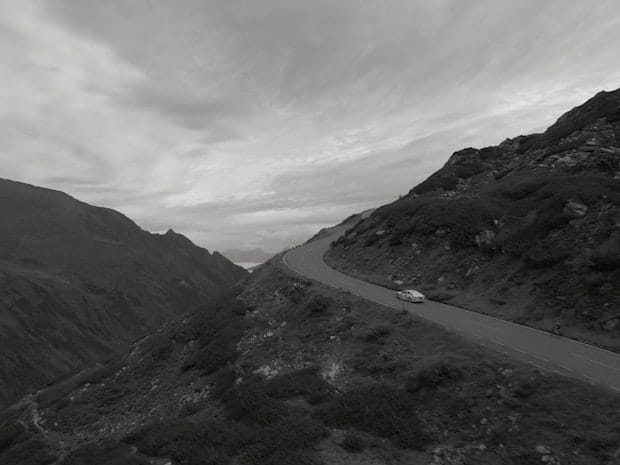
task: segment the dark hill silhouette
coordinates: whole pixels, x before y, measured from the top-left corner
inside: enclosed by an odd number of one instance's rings
[[[60,192],[6,180],[0,180],[0,354],[0,404],[82,365],[106,358],[138,337],[167,321],[215,297],[247,274],[218,253],[212,254],[171,230],[162,235],[146,232],[125,216],[114,210],[91,206]]]

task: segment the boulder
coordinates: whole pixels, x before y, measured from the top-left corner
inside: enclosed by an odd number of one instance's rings
[[[554,160],[555,164],[560,165],[565,165],[570,167],[575,166],[583,162],[589,158],[590,153],[586,151],[576,151],[578,152],[569,153],[562,156]]]
[[[485,245],[490,245],[493,241],[496,235],[495,234],[492,230],[484,230],[475,236],[475,241],[478,247],[481,247]]]
[[[479,267],[478,265],[472,265],[467,271],[465,275],[466,278],[472,276],[478,271]]]
[[[583,217],[587,213],[588,209],[587,205],[573,200],[569,200],[566,204],[563,210],[564,214],[572,218],[578,218]]]
[[[615,155],[620,155],[620,150],[619,148],[611,147],[607,147],[605,148],[601,148],[599,149],[601,152],[610,154]]]
[[[570,167],[578,165],[578,161],[573,158],[573,157],[566,155],[561,157],[556,160],[556,164],[561,165],[565,165]]]

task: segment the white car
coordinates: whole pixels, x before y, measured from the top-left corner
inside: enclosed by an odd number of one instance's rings
[[[425,296],[417,290],[409,289],[411,290],[402,290],[397,292],[396,295],[398,299],[403,300],[410,302],[417,303],[423,303],[425,300]]]

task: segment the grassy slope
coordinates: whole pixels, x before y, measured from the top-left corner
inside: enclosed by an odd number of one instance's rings
[[[106,359],[138,337],[148,333],[170,318],[191,310],[246,275],[245,271],[224,258],[196,246],[183,236],[170,231],[165,235],[150,234],[119,213],[112,210],[90,206],[59,192],[0,179],[0,343],[0,405],[81,366]]]
[[[173,463],[178,464],[388,464],[465,463],[520,464],[540,462],[544,456],[547,463],[582,464],[609,463],[620,441],[620,414],[617,409],[617,397],[584,384],[542,373],[489,352],[425,322],[314,283],[292,277],[274,260],[249,277],[236,296],[164,327],[155,334],[135,343],[127,356],[105,366],[99,366],[25,399],[2,416],[0,431],[0,463],[7,464],[47,464],[61,456],[64,465]]]
[[[444,167],[399,200],[376,210],[373,215],[351,228],[326,256],[326,262],[346,272],[384,285],[422,288],[433,298],[547,330],[559,320],[567,335],[590,341],[615,350],[620,348],[620,205],[620,96],[619,91],[600,94],[565,115],[543,134],[508,139],[498,146],[481,149],[466,149],[455,153]],[[586,211],[575,210],[575,206],[585,207]]]

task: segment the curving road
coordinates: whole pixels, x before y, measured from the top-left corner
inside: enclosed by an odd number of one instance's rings
[[[620,393],[620,355],[576,341],[556,336],[531,328],[440,303],[428,301],[423,304],[412,304],[395,299],[395,291],[348,276],[328,266],[323,260],[323,256],[333,241],[342,234],[348,226],[340,226],[332,229],[330,235],[290,250],[283,257],[284,264],[296,273],[336,288],[349,291],[353,294],[388,307],[408,310],[413,314],[439,324],[446,328],[478,343],[498,350],[510,356],[529,363],[543,370],[555,372],[576,378],[586,382],[613,390]]]

